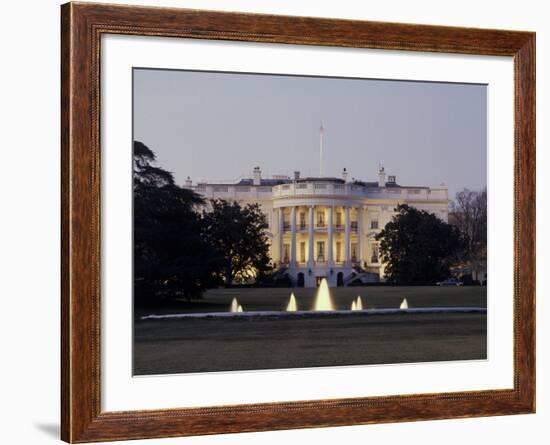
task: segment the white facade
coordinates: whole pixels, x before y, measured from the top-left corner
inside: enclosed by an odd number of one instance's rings
[[[231,184],[215,183],[200,183],[194,186],[189,179],[185,185],[207,199],[221,199],[243,203],[259,203],[266,215],[269,227],[268,233],[271,243],[270,252],[273,263],[298,286],[315,287],[321,278],[326,278],[330,286],[345,285],[354,280],[377,281],[383,278],[384,268],[380,261],[375,235],[380,232],[395,213],[394,209],[400,204],[406,204],[435,214],[447,223],[448,217],[448,187],[433,188],[418,186],[402,186],[397,184],[394,176],[389,176],[387,182],[384,168],[380,169],[377,182],[347,181],[347,172],[343,172],[343,178],[320,177],[314,178],[300,178],[297,171],[293,180],[287,177],[262,179],[260,169],[256,166],[252,179],[247,179]]]

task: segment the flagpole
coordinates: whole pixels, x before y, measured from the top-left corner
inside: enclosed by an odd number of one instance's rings
[[[324,176],[323,175],[323,147],[324,129],[322,124],[321,122],[320,129],[320,177]]]

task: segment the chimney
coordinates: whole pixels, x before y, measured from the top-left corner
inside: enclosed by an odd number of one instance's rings
[[[382,188],[383,187],[385,187],[386,183],[386,175],[383,166],[380,166],[378,174],[378,186]]]
[[[185,187],[187,188],[191,188],[192,186],[192,181],[190,177],[188,176],[186,180],[185,181]]]
[[[295,181],[299,179],[300,179],[300,171],[295,171],[294,174],[294,179]]]
[[[347,181],[348,173],[346,168],[343,168],[342,174],[342,178],[343,178],[346,183]]]
[[[261,172],[260,167],[254,167],[253,174],[253,185],[260,185],[261,183]]]

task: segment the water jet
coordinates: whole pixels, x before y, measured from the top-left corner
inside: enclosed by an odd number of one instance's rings
[[[324,277],[320,283],[315,302],[314,309],[316,311],[333,311],[334,307],[332,302],[328,285],[327,281]]]
[[[294,293],[291,293],[290,298],[288,304],[286,308],[286,311],[290,312],[294,312],[297,311],[297,304],[296,299]]]
[[[230,312],[238,312],[239,303],[238,302],[235,296],[232,300],[230,307]]]

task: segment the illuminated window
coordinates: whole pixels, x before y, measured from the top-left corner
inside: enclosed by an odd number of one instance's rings
[[[300,229],[305,229],[306,227],[306,216],[305,212],[300,212],[299,222],[300,226]]]
[[[352,262],[357,262],[358,256],[358,244],[356,243],[352,243],[351,246],[351,258]]]
[[[323,241],[318,241],[317,244],[317,261],[322,262],[326,261],[325,260],[325,242]]]
[[[291,226],[290,219],[290,214],[286,213],[283,216],[283,230],[286,231],[290,230]]]
[[[379,249],[378,244],[373,244],[371,247],[371,263],[378,263],[379,261]]]
[[[298,260],[302,263],[306,262],[305,261],[306,243],[304,242],[300,242],[300,257],[299,255],[300,260]]]
[[[342,214],[341,212],[337,212],[336,215],[336,227],[338,228],[342,227]]]
[[[320,227],[325,227],[325,215],[324,211],[320,212],[317,212],[317,226]]]
[[[290,252],[290,244],[285,243],[283,247],[283,261],[284,263],[288,263],[289,262]]]

